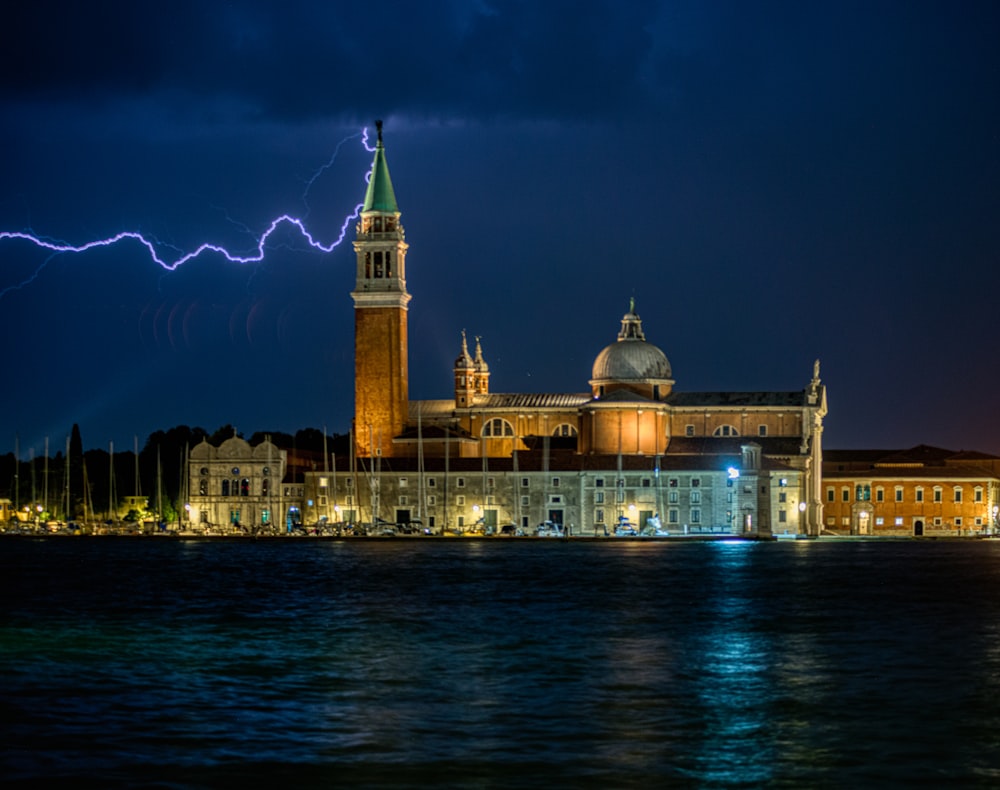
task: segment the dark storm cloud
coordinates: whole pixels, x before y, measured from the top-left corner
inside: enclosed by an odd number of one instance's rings
[[[187,1],[156,5],[131,2],[76,3],[54,2],[24,3],[13,12],[0,36],[0,88],[9,96],[67,102],[128,100],[153,94],[179,102],[228,100],[255,118],[300,119],[317,115],[370,114],[387,109],[421,115],[594,118],[629,111],[646,103],[643,78],[654,41],[646,28],[656,20],[656,2],[619,2],[463,2],[309,3],[242,3],[226,6]]]
[[[990,2],[856,2],[588,0],[391,0],[387,2],[93,2],[34,0],[7,11],[0,32],[0,230],[26,229],[80,243],[123,230],[150,231],[173,257],[207,241],[247,251],[275,215],[305,213],[310,229],[331,242],[363,192],[371,155],[360,146],[360,125],[386,117],[389,158],[410,244],[411,396],[447,397],[460,329],[483,336],[497,392],[585,390],[594,354],[614,337],[629,296],[636,294],[648,337],[670,356],[680,390],[802,387],[818,356],[831,393],[830,446],[930,442],[1000,449],[1000,428],[979,431],[1000,379],[968,338],[992,336],[997,277],[1000,158],[1000,6]],[[350,424],[352,354],[351,247],[323,257],[284,232],[259,266],[235,266],[209,255],[166,275],[135,245],[52,258],[17,241],[0,243],[0,356],[16,365],[22,381],[45,381],[45,406],[28,390],[5,388],[0,410],[16,415],[22,438],[67,430],[80,400],[105,405],[97,433],[162,429],[184,419],[211,427],[237,420],[252,428],[288,430]],[[943,399],[969,419],[926,420]],[[135,391],[104,394],[136,367]],[[106,406],[130,396],[134,413]]]

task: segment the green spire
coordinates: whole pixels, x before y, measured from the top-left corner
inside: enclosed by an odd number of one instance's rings
[[[377,143],[374,160],[362,211],[375,211],[397,213],[399,212],[386,161],[382,136],[382,121],[376,121],[377,135]]]

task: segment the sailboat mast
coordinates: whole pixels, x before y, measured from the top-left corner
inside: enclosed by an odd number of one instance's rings
[[[135,494],[136,498],[141,497],[140,473],[139,462],[138,439],[137,435],[134,435],[134,447],[135,479]]]
[[[426,507],[426,496],[424,474],[424,452],[422,434],[422,402],[418,402],[417,417],[418,455],[418,480],[417,519],[422,520]]]
[[[271,530],[273,527],[273,506],[272,502],[273,494],[273,466],[271,452],[272,443],[270,433],[265,437],[268,444],[268,473],[269,477],[264,481],[267,486],[267,501],[268,517],[266,526]]]
[[[71,506],[70,463],[70,436],[67,436],[66,441],[65,468],[65,483],[64,487],[65,503],[65,519],[68,523],[72,519]]]
[[[43,508],[46,513],[48,510],[48,473],[49,439],[46,435],[45,442],[44,476],[43,483],[44,499],[43,504]]]
[[[109,498],[108,511],[110,520],[117,523],[117,509],[115,506],[114,467],[114,444],[112,439],[109,443]]]
[[[160,447],[158,445],[157,450],[157,526],[161,520],[162,522],[162,473]]]
[[[324,468],[324,477],[327,483],[327,494],[325,497],[325,519],[328,524],[330,521],[330,511],[329,478],[327,436],[327,428],[324,424],[323,431],[323,446]]]
[[[512,454],[512,469],[513,475],[511,484],[512,486],[512,496],[514,500],[515,506],[516,524],[515,529],[519,529],[522,525],[521,512],[521,499],[518,487],[519,481],[518,477],[519,473],[517,438],[516,437]],[[520,426],[521,422],[519,416],[518,425]]]

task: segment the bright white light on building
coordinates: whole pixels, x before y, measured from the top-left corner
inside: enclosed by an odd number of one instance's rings
[[[740,472],[738,468],[734,467],[730,467],[727,469],[728,479],[733,480],[740,478]]]

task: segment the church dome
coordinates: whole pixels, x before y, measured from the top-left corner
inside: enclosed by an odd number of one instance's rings
[[[672,375],[671,366],[664,352],[654,345],[646,342],[641,326],[641,320],[635,312],[633,303],[622,319],[622,325],[617,341],[604,348],[596,357],[592,370],[592,382],[632,382],[654,380],[670,380]]]
[[[670,364],[666,356],[658,347],[644,341],[619,341],[608,346],[600,352],[595,360],[592,371],[592,380],[630,381],[653,379],[670,379],[672,373]]]

